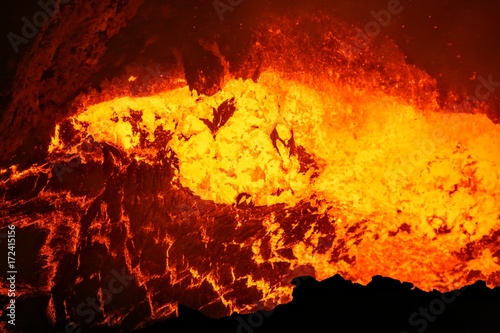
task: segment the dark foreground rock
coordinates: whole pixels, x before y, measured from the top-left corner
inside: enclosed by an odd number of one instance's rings
[[[277,307],[271,311],[261,311],[246,315],[234,315],[219,319],[206,318],[199,312],[179,305],[179,317],[155,323],[138,331],[142,333],[157,332],[219,332],[223,333],[304,332],[393,332],[401,333],[426,332],[465,332],[500,332],[500,288],[489,289],[482,281],[449,293],[431,292],[424,292],[411,284],[377,276],[366,286],[353,283],[337,275],[321,282],[310,277],[305,277],[294,279],[295,288],[292,302]]]

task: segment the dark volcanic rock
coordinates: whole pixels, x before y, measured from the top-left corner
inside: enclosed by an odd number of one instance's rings
[[[408,283],[404,283],[388,278],[377,276],[366,286],[353,283],[337,275],[321,282],[309,277],[296,278],[293,282],[296,286],[293,295],[293,301],[284,305],[280,305],[271,311],[261,311],[245,315],[234,314],[217,320],[203,316],[200,312],[188,309],[184,306],[179,306],[179,317],[156,323],[135,332],[142,333],[165,332],[261,333],[288,332],[385,332],[389,333],[440,332],[468,333],[472,332],[493,333],[500,332],[500,288],[488,289],[481,280],[472,285],[448,293],[432,292],[425,292]]]

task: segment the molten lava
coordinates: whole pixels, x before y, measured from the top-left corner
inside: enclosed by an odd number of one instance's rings
[[[258,206],[285,204],[287,208],[306,202],[323,214],[334,227],[335,235],[333,242],[323,241],[330,236],[313,223],[307,227],[308,244],[298,241],[290,247],[295,258],[291,261],[278,254],[283,249],[280,221],[270,217],[265,222],[267,234],[272,237],[269,262],[288,261],[292,270],[301,266],[315,267],[315,278],[323,279],[340,272],[356,282],[366,283],[379,274],[410,282],[425,290],[458,288],[467,282],[465,272],[480,271],[491,285],[499,285],[497,248],[481,248],[482,258],[465,262],[459,253],[470,243],[480,240],[498,228],[500,209],[500,127],[481,114],[458,114],[429,112],[377,92],[333,86],[321,92],[294,81],[283,79],[275,72],[266,72],[255,82],[248,80],[230,80],[218,94],[210,97],[197,95],[185,87],[152,96],[135,98],[124,97],[93,105],[71,119],[75,129],[101,142],[109,142],[140,161],[155,163],[154,151],[146,148],[145,142],[154,142],[154,133],[158,128],[169,133],[171,138],[164,148],[171,150],[178,159],[178,168],[174,180],[201,198],[218,204],[235,205],[244,202]],[[337,242],[347,243],[346,260],[331,261]],[[255,239],[245,245],[252,246],[255,261],[263,260],[260,255],[261,239]]]
[[[17,203],[6,201],[7,210],[15,211],[24,205],[42,201],[52,203],[40,213],[17,216],[21,227],[35,224],[49,233],[41,250],[46,261],[40,291],[51,291],[61,257],[72,252],[84,266],[83,253],[89,250],[121,259],[147,296],[151,317],[171,315],[178,301],[216,316],[263,306],[268,308],[291,299],[291,278],[307,274],[321,280],[338,273],[355,282],[367,284],[375,274],[410,282],[420,289],[448,291],[482,278],[490,286],[500,286],[500,128],[477,109],[464,113],[444,111],[424,90],[430,79],[422,74],[403,95],[376,83],[356,84],[338,79],[342,75],[332,70],[314,80],[301,71],[292,75],[269,65],[256,80],[228,77],[219,92],[209,97],[190,90],[181,77],[175,86],[149,95],[133,97],[115,93],[96,103],[94,93],[82,102],[76,114],[57,126],[46,165],[36,165],[26,171],[2,170],[5,189],[39,174],[49,177],[36,198],[26,198]],[[69,162],[77,155],[80,159],[60,184],[50,168],[53,163]],[[269,30],[272,38],[282,33]],[[86,282],[86,275],[75,283]],[[416,95],[421,99],[404,98]],[[401,65],[410,72],[415,69]]]

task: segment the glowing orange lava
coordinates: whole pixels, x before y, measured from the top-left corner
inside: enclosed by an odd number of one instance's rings
[[[356,282],[367,283],[377,274],[411,282],[425,290],[458,288],[465,283],[464,271],[478,270],[488,277],[500,269],[498,259],[491,256],[493,249],[485,248],[481,260],[465,262],[457,255],[468,243],[480,240],[498,227],[500,200],[500,126],[493,124],[485,115],[440,113],[423,110],[380,92],[346,87],[335,87],[325,81],[326,90],[317,90],[292,80],[282,79],[279,73],[270,71],[262,74],[257,83],[250,80],[230,80],[218,94],[210,97],[192,94],[186,86],[153,96],[134,98],[124,97],[93,105],[72,119],[75,128],[101,142],[109,142],[140,160],[153,162],[151,153],[141,148],[141,135],[152,141],[157,127],[174,134],[168,145],[179,159],[179,172],[175,175],[181,184],[203,199],[222,204],[236,204],[244,193],[244,199],[258,206],[285,203],[289,208],[305,200],[324,213],[335,227],[337,239],[348,243],[348,257],[356,257],[356,262],[330,262],[331,250],[320,254],[315,251],[323,234],[310,230],[311,245],[293,244],[294,259],[291,268],[307,265],[316,268],[316,278],[323,279],[341,272]],[[218,106],[229,100],[234,100],[235,113],[214,133],[209,127]],[[281,247],[278,221],[266,221],[269,234],[275,238],[271,252],[277,253]],[[302,149],[312,158],[308,169],[302,170],[297,149]],[[356,224],[362,233],[361,242],[350,241],[349,230]],[[132,118],[132,112],[140,112],[142,121],[135,128],[126,120]],[[258,248],[258,238],[250,246]]]
[[[297,69],[286,71],[285,60],[277,57],[273,66],[268,64],[256,80],[236,78],[228,74],[220,91],[210,97],[190,90],[181,76],[175,84],[145,96],[131,97],[122,91],[101,95],[95,92],[79,100],[79,111],[65,122],[58,125],[50,146],[48,162],[56,163],[63,156],[80,155],[82,174],[97,168],[96,177],[80,182],[94,196],[74,192],[62,185],[64,196],[54,190],[44,190],[39,194],[67,213],[40,214],[36,223],[51,230],[43,250],[49,263],[56,264],[64,251],[76,253],[83,243],[80,234],[106,248],[112,256],[124,255],[127,266],[147,292],[152,318],[173,314],[177,301],[202,309],[222,303],[213,313],[220,314],[253,310],[259,303],[268,308],[291,299],[291,278],[308,273],[320,280],[338,273],[355,282],[366,284],[377,274],[412,283],[420,289],[446,291],[458,288],[480,277],[490,286],[500,286],[500,244],[497,239],[500,221],[500,127],[477,109],[467,113],[449,112],[438,105],[435,92],[429,92],[430,78],[400,61],[387,64],[408,87],[391,88],[379,83],[377,75],[350,81],[341,78],[359,69],[347,61],[345,69],[332,68],[316,75]],[[45,173],[54,178],[46,165],[37,165],[21,174],[12,167],[10,178],[1,184],[8,187],[22,179],[38,173]],[[114,225],[119,225],[126,240],[120,250],[111,250]],[[118,208],[101,199],[109,185],[117,188]],[[280,30],[269,28],[261,43],[271,45],[283,35]],[[176,285],[184,291],[161,298],[162,289],[151,284],[161,280],[165,289]],[[82,154],[83,141],[90,136],[103,148]],[[54,250],[49,243],[61,234],[68,235],[64,249]],[[47,264],[45,291],[50,289],[55,268]],[[72,142],[63,140],[63,129],[69,127],[76,133]],[[210,294],[201,300],[192,295],[199,288],[209,288]],[[158,268],[147,261],[147,257],[162,258],[165,268]],[[78,224],[90,211],[94,218],[85,228]],[[124,174],[131,175],[136,183],[119,186]],[[155,190],[148,191],[141,187],[143,182]],[[34,221],[20,216],[26,225]],[[141,220],[130,218],[132,213],[141,216]],[[288,56],[297,50],[289,46]],[[387,55],[395,51],[386,46]],[[353,63],[356,59],[344,54]]]

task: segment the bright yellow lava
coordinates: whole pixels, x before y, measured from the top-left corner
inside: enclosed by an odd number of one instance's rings
[[[286,204],[290,206],[315,196],[314,204],[321,202],[321,209],[338,219],[336,223],[347,226],[364,219],[369,219],[362,244],[351,249],[356,256],[359,273],[370,277],[379,273],[414,282],[416,270],[405,256],[421,258],[415,262],[423,270],[448,271],[459,263],[452,253],[490,233],[500,223],[500,126],[492,123],[485,115],[440,113],[424,110],[382,93],[350,87],[336,87],[326,83],[323,90],[313,89],[296,81],[283,79],[275,72],[269,71],[262,74],[258,81],[231,80],[214,97],[199,96],[185,87],[147,97],[122,97],[91,106],[73,119],[74,128],[92,135],[98,141],[108,141],[128,152],[151,159],[154,154],[140,147],[140,138],[126,118],[131,116],[131,110],[143,112],[139,129],[148,133],[147,140],[154,141],[154,131],[158,126],[174,134],[168,145],[178,156],[180,171],[177,175],[180,183],[202,198],[219,203],[233,204],[240,193],[248,193],[255,205]],[[301,264],[312,264],[320,273],[317,278],[327,277],[344,268],[328,264],[299,243],[294,250]],[[202,119],[213,120],[213,109],[233,97],[237,111],[214,136]],[[301,173],[299,159],[279,140],[273,145],[271,134],[275,129],[284,143],[293,140],[313,157],[317,167]],[[489,260],[471,262],[475,269],[491,272],[500,270],[495,258],[485,255]],[[388,233],[395,233],[403,225],[410,232],[400,232],[393,238]],[[429,285],[438,280],[435,275],[427,277]],[[356,269],[345,267],[356,277]],[[321,262],[327,265],[321,270]]]

